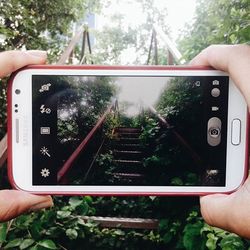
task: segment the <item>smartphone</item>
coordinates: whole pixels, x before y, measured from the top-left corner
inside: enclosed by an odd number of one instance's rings
[[[248,117],[247,106],[242,96],[227,73],[210,69],[196,67],[132,66],[29,66],[15,73],[10,79],[8,89],[8,161],[9,177],[13,186],[18,189],[40,194],[89,195],[197,195],[220,192],[227,193],[237,189],[246,178],[248,162],[247,145]]]

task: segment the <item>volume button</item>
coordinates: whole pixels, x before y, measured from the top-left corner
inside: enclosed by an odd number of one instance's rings
[[[15,119],[15,123],[16,137],[16,143],[19,143],[19,135],[20,137],[19,130],[19,119]]]

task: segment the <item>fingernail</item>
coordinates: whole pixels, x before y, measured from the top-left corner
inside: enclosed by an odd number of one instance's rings
[[[32,56],[38,57],[42,57],[43,58],[47,56],[47,52],[46,51],[38,50],[29,50],[25,52]]]
[[[33,205],[29,210],[29,212],[33,212],[46,208],[52,207],[54,205],[52,199],[50,198],[51,199],[47,199],[46,201]]]

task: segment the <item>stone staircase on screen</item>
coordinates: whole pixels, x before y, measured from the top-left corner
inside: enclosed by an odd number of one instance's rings
[[[114,129],[114,136],[111,143],[112,147],[112,150],[114,158],[113,162],[116,167],[112,174],[116,184],[124,185],[131,184],[138,185],[142,183],[144,179],[143,166],[143,162],[142,162],[144,155],[143,148],[140,142],[140,138],[141,130],[140,128],[122,127],[118,127]]]

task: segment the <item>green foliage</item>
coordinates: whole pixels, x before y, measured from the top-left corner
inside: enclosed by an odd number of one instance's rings
[[[86,215],[91,215],[95,214],[95,210],[93,208],[98,200],[97,198],[94,204],[93,198],[88,196],[84,197],[72,197],[63,201],[60,199],[55,199],[55,207],[52,209],[28,215],[23,215],[13,221],[8,223],[8,227],[7,238],[2,243],[2,249],[37,249],[41,250],[52,249],[76,249],[76,250],[84,248],[89,249],[138,249],[139,246],[152,246],[145,249],[152,249],[153,244],[160,244],[161,240],[158,232],[148,231],[139,232],[133,230],[129,231],[125,229],[114,229],[100,228],[95,222],[83,220],[81,216]],[[6,228],[4,225],[5,232],[6,234]]]
[[[27,249],[31,250],[62,249],[131,249],[185,249],[234,250],[249,249],[249,242],[223,230],[209,226],[202,220],[198,211],[199,199],[188,197],[87,197],[55,198],[55,208],[21,216],[7,223],[0,223],[0,249]],[[71,21],[77,20],[79,16],[83,16],[86,10],[94,8],[99,5],[99,1],[86,1],[82,0],[64,1],[47,1],[10,0],[0,2],[0,34],[4,35],[4,40],[0,45],[0,50],[14,49],[24,47],[28,49],[44,49],[49,51],[51,59],[55,60],[66,43],[67,37],[71,35]],[[179,44],[185,58],[190,59],[204,48],[213,43],[238,43],[249,42],[249,0],[212,0],[208,1],[199,0],[195,21],[193,25],[188,27],[182,40]],[[115,16],[113,20],[116,24],[114,28],[107,28],[105,32],[97,35],[99,51],[94,62],[111,63],[120,63],[122,51],[134,46],[139,55],[134,62],[145,63],[152,29],[152,23],[156,23],[166,31],[168,30],[165,20],[166,10],[161,12],[157,11],[154,1],[138,0],[143,6],[147,22],[135,28],[121,29],[121,25],[126,21],[123,17]],[[92,221],[86,221],[81,218],[85,215],[158,218],[160,221],[158,230],[133,230],[118,228],[113,229],[102,228]],[[178,100],[168,96],[167,101],[165,96],[159,104],[159,108],[163,115],[173,116],[179,113],[185,115],[185,106],[182,100],[191,96],[183,96]],[[150,143],[159,130],[158,124],[155,120],[148,117],[141,138],[144,144]],[[5,85],[1,84],[0,107],[1,105],[0,120],[5,121],[6,94]],[[181,185],[185,182],[191,185],[197,181],[193,174],[189,173],[187,180],[174,176],[171,180],[173,185]],[[146,165],[160,165],[164,158],[153,156],[146,159]],[[106,153],[99,160],[101,165],[110,163],[113,155]],[[76,124],[69,122],[63,130],[79,133],[76,129]],[[160,63],[165,63],[165,51],[159,50]],[[101,99],[96,88],[94,95],[95,101]],[[0,127],[0,134],[4,135],[5,127],[1,122]],[[163,146],[160,142],[156,149],[159,153]],[[111,120],[109,124],[117,124],[117,120]],[[168,108],[164,107],[163,102],[168,102]],[[99,102],[98,111],[104,104]],[[171,109],[171,105],[179,108]],[[134,121],[137,125],[142,122]],[[174,156],[175,150],[170,154]]]
[[[109,139],[110,138],[113,136],[113,130],[115,127],[119,127],[120,126],[120,122],[119,118],[117,114],[110,114],[106,119],[104,126],[105,126],[104,130],[106,131],[106,135]]]
[[[95,197],[85,196],[86,197],[55,198],[55,207],[51,209],[38,212],[27,215],[23,215],[7,223],[1,224],[0,231],[0,236],[2,240],[0,244],[1,249],[27,249],[32,250],[36,249],[40,250],[53,249],[98,249],[102,250],[115,249],[125,249],[134,250],[143,248],[147,250],[156,249],[185,249],[189,250],[198,249],[205,249],[240,250],[245,249],[249,245],[247,241],[241,239],[234,234],[229,233],[217,228],[211,227],[204,223],[200,216],[197,207],[193,207],[193,201],[184,198],[142,197],[130,197],[125,199],[122,197]],[[159,228],[155,230],[137,230],[118,228],[103,228],[91,220],[86,221],[81,216],[102,215],[117,216],[117,214],[122,214],[126,217],[137,217],[139,213],[145,218],[161,218],[159,224]],[[156,209],[158,213],[155,214]]]
[[[0,45],[0,51],[5,50],[22,48],[24,46],[28,49],[53,49],[53,53],[60,51],[63,47],[66,41],[65,36],[73,33],[70,29],[72,23],[85,15],[87,11],[95,10],[99,5],[99,1],[80,0],[62,1],[58,0],[50,1],[31,1],[23,0],[19,1],[13,0],[9,0],[0,3],[0,33],[5,39]]]
[[[84,18],[87,13],[91,11],[95,12],[99,10],[101,5],[99,0],[68,0],[64,1],[58,0],[49,1],[49,0],[40,1],[20,0],[7,0],[3,1],[0,1],[0,52],[2,51],[25,48],[26,49],[40,49],[48,51],[50,62],[55,62],[68,42],[68,40],[72,35],[73,31],[72,24],[80,18]],[[6,80],[0,80],[0,139],[6,132]]]
[[[184,57],[189,60],[191,59],[203,49],[212,44],[232,44],[245,43],[250,41],[250,4],[249,0],[212,0],[208,1],[204,0],[199,0],[197,3],[196,13],[195,18],[193,23],[187,25],[179,42],[179,47],[182,52]]]
[[[113,159],[112,153],[111,151],[108,153],[104,154],[100,154],[97,160],[97,161],[100,167],[101,166],[106,166],[104,165],[109,166],[111,164]]]
[[[55,78],[51,77],[50,81],[57,81],[58,92],[63,93],[57,98],[59,99],[58,103],[58,112],[64,114],[68,114],[64,117],[59,115],[58,124],[58,135],[60,140],[65,142],[72,141],[72,144],[74,144],[73,140],[77,141],[77,140],[85,137],[87,133],[91,130],[93,126],[111,104],[111,99],[115,94],[116,90],[110,79],[106,77],[102,77],[90,78],[84,81],[80,78],[73,77],[74,79],[67,77]],[[72,90],[67,91],[69,87]]]
[[[7,83],[6,79],[2,80],[2,82],[0,78],[0,122],[0,138],[2,138],[6,132],[7,128],[6,129],[7,119],[7,114],[6,116],[7,108],[7,102],[6,104],[7,96]]]
[[[149,116],[145,115],[142,127],[142,132],[140,136],[140,138],[143,144],[146,145],[150,143],[156,136],[160,129],[159,122]]]
[[[96,53],[93,57],[94,62],[98,64],[119,64],[123,63],[136,64],[145,64],[147,61],[147,57],[149,52],[150,42],[153,28],[153,24],[159,26],[165,32],[169,33],[169,29],[166,18],[168,14],[167,11],[167,7],[160,9],[155,0],[137,0],[132,2],[135,8],[140,9],[143,17],[138,19],[136,23],[129,23],[118,9],[111,17],[108,24],[100,31],[94,33],[97,39],[93,49]],[[165,48],[160,48],[158,55],[158,64],[166,64],[166,52]],[[154,64],[153,55],[148,64]],[[130,0],[124,0],[121,2],[125,3],[130,4]],[[140,19],[144,20],[140,23]]]
[[[0,226],[0,245],[6,240],[7,230],[7,223],[1,223]]]
[[[119,22],[116,18],[116,16],[112,17],[115,19],[117,25],[114,27],[107,27],[109,26],[104,27],[105,32],[101,31],[102,32],[95,32],[95,36],[97,40],[97,44],[94,45],[94,49],[97,53],[91,57],[93,57],[93,61],[97,64],[120,64],[121,62],[121,57],[122,51],[123,51],[127,49],[132,45],[130,44],[135,44],[136,39],[136,35],[135,31],[131,28],[130,27],[127,31],[121,30],[120,22],[121,23],[123,18],[119,16]]]
[[[94,177],[95,179],[95,183],[97,182],[98,184],[98,179],[100,180],[100,184],[104,183],[108,183],[112,184],[115,180],[112,174],[112,173],[116,166],[115,166],[113,161],[114,157],[113,158],[113,153],[110,149],[108,152],[100,154],[97,159],[96,161],[98,166],[97,167],[96,172]]]
[[[207,240],[206,241],[206,245],[207,249],[212,250],[218,249],[218,245],[222,250],[229,250],[233,249],[236,250],[245,249],[246,244],[245,243],[240,237],[235,234],[231,233],[229,233],[221,229],[209,226],[210,225],[205,224],[201,230],[201,234],[206,236]]]

